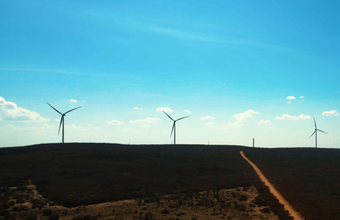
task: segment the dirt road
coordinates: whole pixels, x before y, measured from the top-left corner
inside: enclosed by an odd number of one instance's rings
[[[260,178],[269,188],[271,193],[278,199],[280,203],[284,205],[284,207],[290,214],[295,220],[302,220],[304,219],[289,203],[275,188],[262,173],[258,167],[253,163],[244,155],[243,151],[240,151],[241,156],[252,166]]]

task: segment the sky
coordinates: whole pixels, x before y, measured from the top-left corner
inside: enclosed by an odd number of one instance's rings
[[[65,142],[98,142],[130,144],[172,144],[170,134],[173,123],[162,111],[166,111],[173,119],[191,115],[176,123],[176,143],[181,144],[220,144],[252,146],[253,137],[257,147],[314,147],[314,137],[309,138],[314,130],[313,116],[319,128],[329,134],[318,133],[318,147],[323,148],[340,148],[340,73],[340,27],[340,1],[299,0],[255,1],[251,0],[191,1],[165,1],[159,0],[131,1],[1,0],[0,8],[0,148],[45,143],[61,143],[61,136],[58,132],[61,115],[48,106],[46,101],[62,113],[79,106],[83,106],[65,115]]]

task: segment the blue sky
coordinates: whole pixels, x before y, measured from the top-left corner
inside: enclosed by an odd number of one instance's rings
[[[65,116],[65,142],[100,142],[146,144],[170,144],[173,140],[169,137],[172,123],[161,110],[165,110],[174,118],[192,116],[177,123],[177,143],[190,144],[224,144],[251,145],[254,137],[258,147],[314,147],[314,138],[308,139],[314,130],[313,115],[319,128],[329,133],[318,135],[320,147],[340,147],[339,85],[340,31],[340,3],[336,1],[142,1],[32,1],[2,0],[0,6],[0,147],[14,146],[61,141],[61,136],[57,135],[60,117],[46,102],[63,112],[78,106],[83,107]]]

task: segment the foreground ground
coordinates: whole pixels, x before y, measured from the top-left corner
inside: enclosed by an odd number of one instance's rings
[[[339,210],[340,192],[339,184],[340,182],[340,150],[336,149],[295,148],[295,149],[288,148],[286,149],[256,149],[258,150],[246,149],[244,152],[250,160],[255,163],[268,179],[305,219],[316,220],[336,220],[340,219],[340,208]]]
[[[282,195],[269,180],[265,177],[260,169],[244,155],[243,151],[240,152],[240,153],[245,160],[251,165],[257,174],[260,178],[265,184],[269,189],[270,191],[278,200],[284,207],[294,219],[295,220],[301,220],[305,219],[301,216],[301,214],[296,211],[292,206]]]
[[[3,219],[48,219],[52,220],[61,219],[67,220],[86,219],[165,219],[180,219],[184,220],[203,219],[246,219],[253,220],[266,219],[275,220],[280,219],[266,206],[259,206],[255,203],[258,196],[259,196],[255,187],[240,187],[236,189],[220,190],[216,191],[192,193],[178,193],[170,195],[161,196],[156,198],[138,199],[134,199],[83,206],[79,206],[70,208],[57,205],[42,197],[36,190],[34,185],[15,187],[7,188],[2,190],[8,197],[6,213],[3,214]]]
[[[171,199],[168,204],[160,205],[166,196],[173,196],[181,193],[189,198],[194,194],[196,199],[200,192],[214,193],[211,201],[215,201],[216,192],[243,187],[250,189],[253,185],[259,193],[254,203],[260,207],[269,207],[265,211],[274,213],[281,219],[288,219],[287,214],[269,192],[267,187],[263,185],[252,168],[240,155],[241,150],[262,170],[265,175],[300,213],[307,219],[340,219],[340,211],[337,207],[340,200],[340,192],[337,186],[339,182],[340,152],[336,150],[306,149],[255,149],[237,146],[219,146],[187,145],[166,146],[162,145],[145,145],[139,146],[89,143],[85,144],[49,144],[21,147],[0,149],[0,218],[5,218],[10,205],[10,213],[12,208],[26,202],[27,198],[19,197],[9,202],[10,187],[23,187],[27,184],[27,180],[31,180],[41,194],[49,201],[54,203],[51,207],[63,206],[70,210],[79,210],[79,205],[83,206],[127,200],[137,202],[138,206],[127,208],[133,218],[150,219],[149,211],[154,217],[165,209],[170,212],[162,214],[163,219],[192,219],[192,211],[186,209],[165,208],[172,205]],[[205,213],[212,218],[228,218],[228,214],[219,210],[217,203],[210,207],[207,199],[198,204],[205,204],[196,212],[200,214]],[[178,208],[189,207],[196,208],[188,201],[183,203]],[[39,206],[39,202],[34,200],[39,210],[43,211],[44,207]],[[144,201],[145,205],[150,207],[139,206],[139,201]],[[119,215],[119,208],[115,209],[114,215]],[[105,214],[102,210],[100,218],[104,218]]]

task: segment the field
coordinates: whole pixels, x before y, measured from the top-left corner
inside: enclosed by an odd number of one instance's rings
[[[339,219],[339,212],[335,207],[340,199],[339,189],[332,189],[339,181],[339,154],[337,150],[289,149],[254,149],[240,146],[168,145],[147,145],[87,144],[75,143],[73,144],[46,144],[22,147],[0,149],[0,204],[0,216],[9,219],[19,215],[27,217],[30,210],[20,210],[22,204],[30,203],[31,212],[36,213],[35,217],[44,219],[42,214],[49,208],[56,211],[62,220],[69,216],[79,216],[81,207],[99,219],[110,219],[109,216],[124,219],[124,215],[139,219],[208,219],[233,218],[236,217],[249,219],[253,216],[259,219],[274,219],[263,214],[275,215],[282,219],[289,219],[287,214],[265,186],[260,181],[250,165],[241,157],[239,151],[243,151],[249,159],[255,163],[278,189],[306,219]],[[37,186],[35,195],[40,193],[44,198],[31,197]],[[98,214],[93,207],[101,207],[102,211]],[[325,202],[324,205],[315,205],[317,201]]]
[[[244,151],[249,159],[253,161],[262,171],[281,193],[293,206],[299,212],[307,219],[315,220],[328,219],[340,219],[340,190],[339,186],[340,180],[340,150],[334,149],[311,149],[298,148],[294,149],[268,149],[246,150]]]

